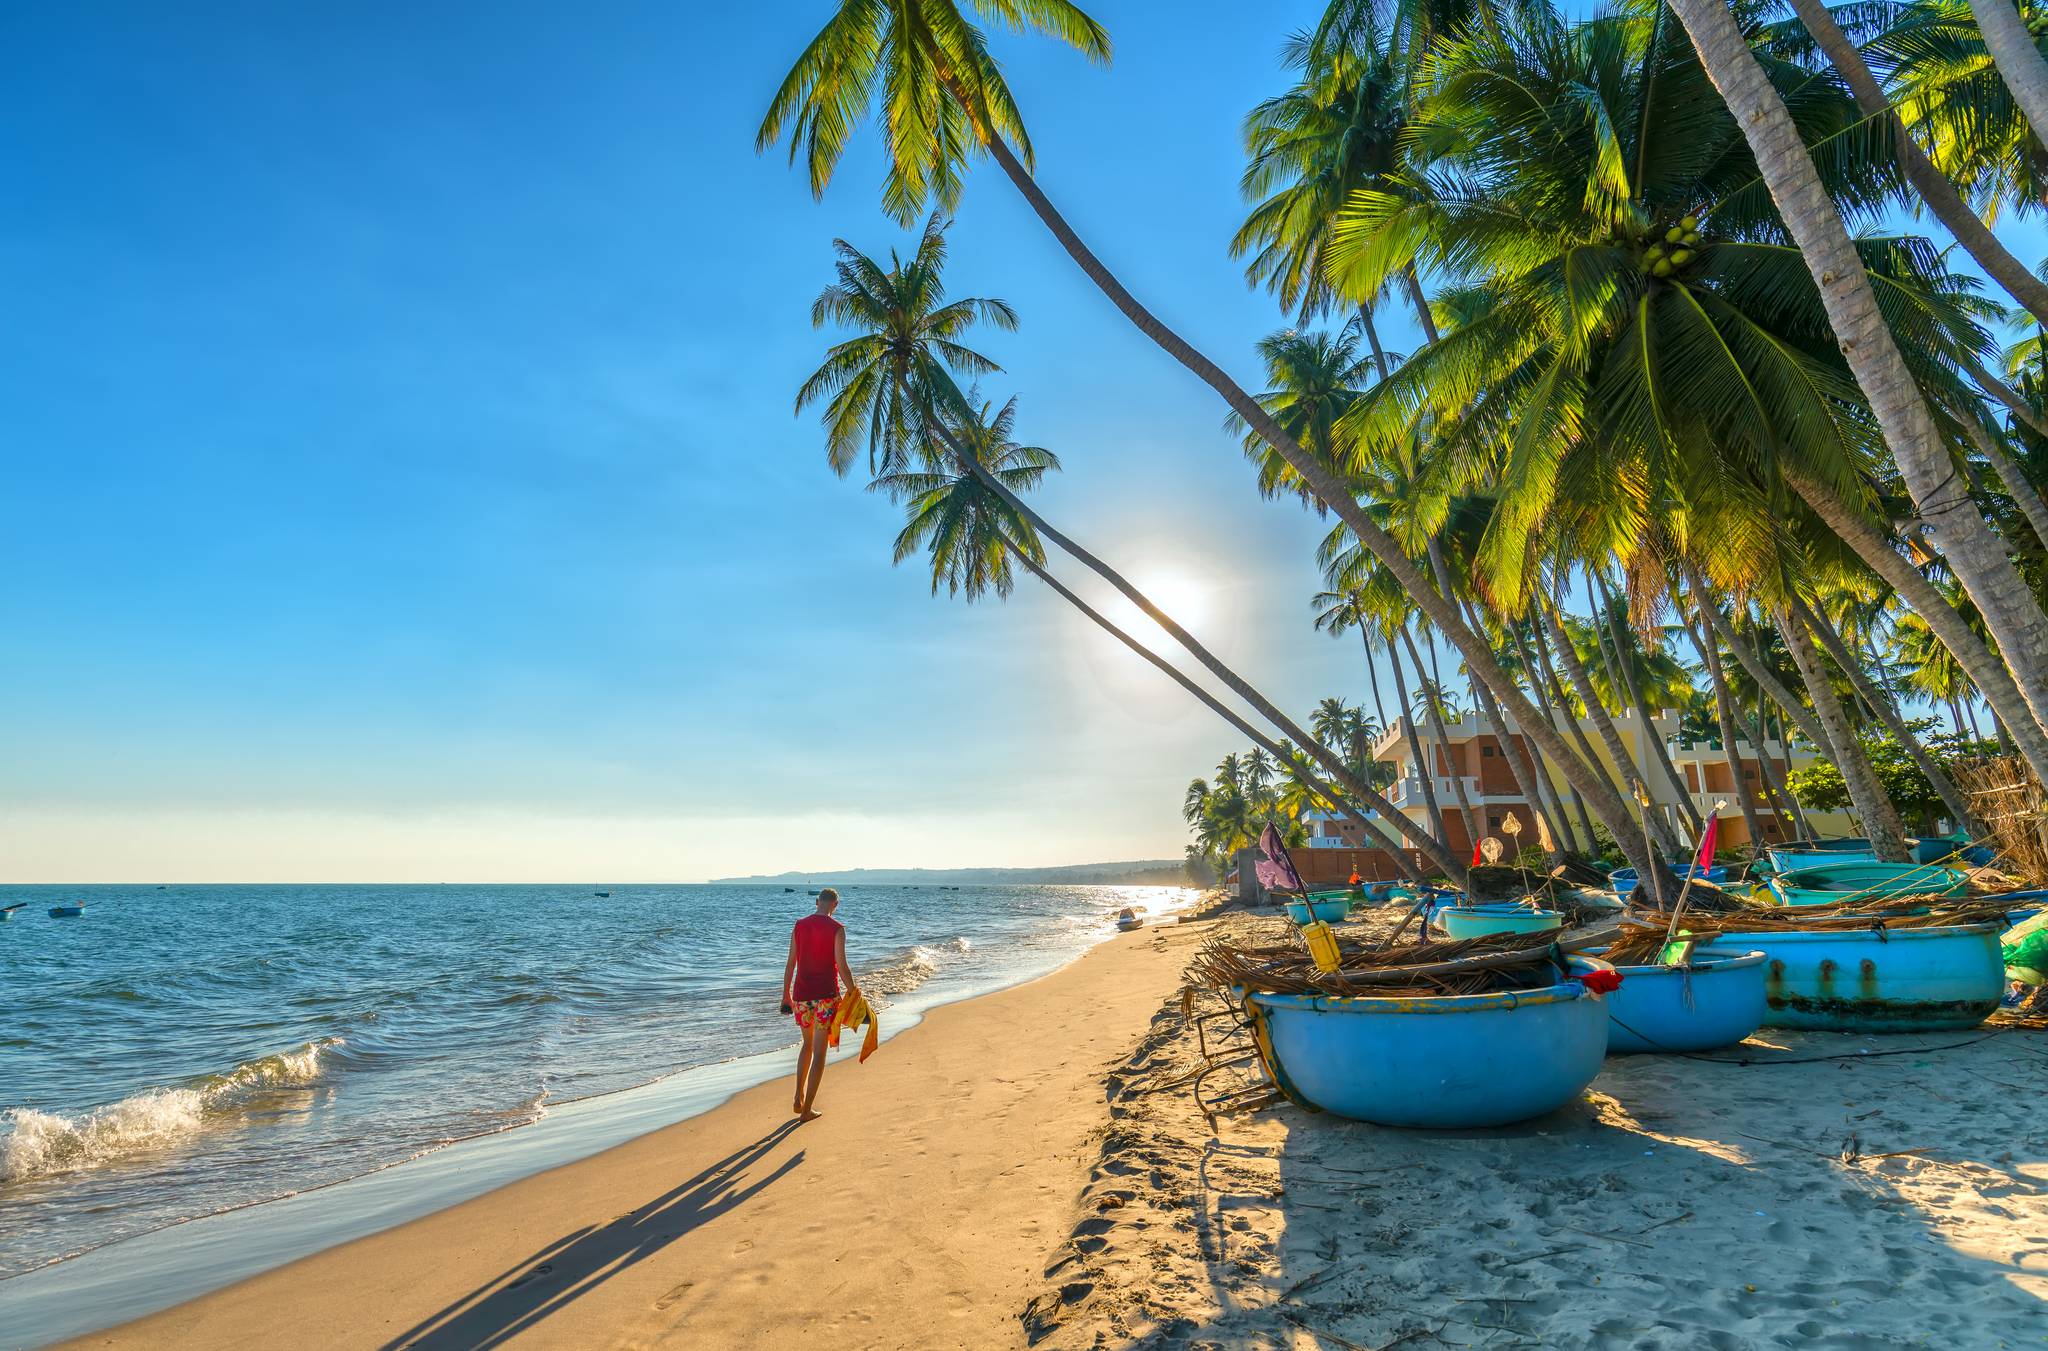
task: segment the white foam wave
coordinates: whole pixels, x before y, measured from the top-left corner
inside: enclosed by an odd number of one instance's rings
[[[265,1090],[301,1086],[318,1079],[324,1050],[342,1044],[341,1038],[325,1038],[294,1050],[261,1057],[183,1087],[150,1089],[74,1117],[27,1107],[10,1109],[0,1115],[10,1129],[0,1144],[0,1182],[16,1182],[82,1170],[191,1139],[222,1119],[237,1114],[253,1096]]]
[[[909,994],[930,979],[946,957],[963,955],[971,949],[971,942],[964,936],[959,936],[935,946],[915,945],[896,960],[869,972],[860,979],[860,986],[864,992],[887,995]]]

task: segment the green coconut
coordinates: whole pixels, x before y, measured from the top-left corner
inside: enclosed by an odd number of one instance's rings
[[[1697,230],[1698,224],[1698,220],[1696,216],[1692,215],[1688,215],[1681,218],[1680,225],[1682,229],[1689,232]]]
[[[1689,247],[1697,245],[1700,241],[1699,235],[1694,231],[1689,230],[1682,236],[1681,243]]]
[[[1666,242],[1675,243],[1679,241],[1683,236],[1684,232],[1680,227],[1674,226],[1667,230],[1664,237]]]
[[[1670,276],[1673,270],[1673,263],[1668,259],[1657,261],[1652,270],[1654,275],[1661,278]]]
[[[1682,248],[1670,254],[1669,261],[1673,266],[1682,267],[1691,261],[1695,255],[1692,250]]]
[[[1646,261],[1653,264],[1665,256],[1665,251],[1661,245],[1652,245],[1645,253]]]

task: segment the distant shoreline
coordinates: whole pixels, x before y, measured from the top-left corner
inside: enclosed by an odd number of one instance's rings
[[[1137,861],[1034,867],[980,867],[937,869],[913,868],[864,868],[792,871],[771,875],[754,875],[711,878],[711,885],[918,885],[941,884],[1013,885],[1075,885],[1192,886],[1181,860],[1141,860]]]

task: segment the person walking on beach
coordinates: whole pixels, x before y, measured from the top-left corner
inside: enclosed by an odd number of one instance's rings
[[[783,981],[782,1011],[793,1014],[801,1033],[792,1110],[804,1122],[818,1118],[815,1102],[825,1065],[828,1035],[842,996],[859,993],[846,962],[844,926],[832,917],[839,899],[836,890],[827,887],[817,894],[815,913],[797,921],[793,928]]]

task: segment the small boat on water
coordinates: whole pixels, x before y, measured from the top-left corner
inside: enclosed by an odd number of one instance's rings
[[[1976,1026],[1998,1009],[2006,985],[1999,923],[1891,929],[1880,925],[1854,930],[1773,930],[1717,933],[1695,951],[1700,956],[1761,951],[1766,954],[1766,1026],[1870,1032],[1943,1030]]]
[[[1132,908],[1126,907],[1119,912],[1116,923],[1119,930],[1128,931],[1142,927],[1143,921]]]
[[[600,898],[608,898],[613,894],[609,891],[594,891],[592,896]]]
[[[1694,1053],[1719,1049],[1739,1043],[1758,1030],[1767,1016],[1767,955],[1764,951],[1697,953],[1683,965],[1626,965],[1613,968],[1622,978],[1619,988],[1604,997],[1609,1021],[1609,1053]]]
[[[1831,903],[1851,899],[1876,901],[1915,896],[1953,897],[1965,894],[1968,880],[1963,872],[1933,864],[1887,863],[1870,860],[1801,867],[1780,873],[1768,883],[1769,891],[1782,905],[1792,906]]]
[[[82,917],[84,910],[83,903],[69,903],[51,907],[48,912],[49,916],[53,918],[65,918]]]
[[[0,921],[11,920],[15,911],[22,909],[26,903],[17,903],[0,908]]]
[[[1547,987],[1490,994],[1428,997],[1342,997],[1251,992],[1242,995],[1262,1058],[1281,1092],[1299,1106],[1387,1126],[1460,1130],[1503,1125],[1548,1113],[1574,1100],[1597,1075],[1609,1047],[1608,1018],[1602,1001],[1575,979]]]

